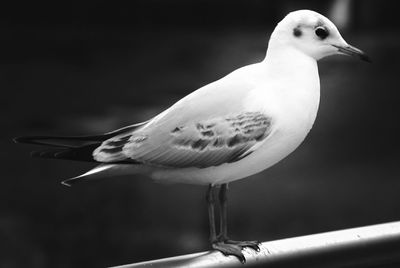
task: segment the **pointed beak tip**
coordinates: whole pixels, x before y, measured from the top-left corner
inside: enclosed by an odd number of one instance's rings
[[[341,54],[342,54],[356,57],[363,61],[370,63],[372,62],[370,58],[366,53],[359,49],[350,45],[342,46],[333,45],[339,50],[337,51]]]

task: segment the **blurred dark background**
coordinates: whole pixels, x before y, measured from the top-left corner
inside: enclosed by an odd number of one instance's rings
[[[336,1],[277,1],[143,0],[131,1],[131,5],[70,3],[56,2],[51,5],[41,5],[36,2],[3,5],[0,11],[0,100],[1,138],[0,267],[103,267],[208,250],[208,228],[205,199],[205,187],[186,185],[160,185],[143,176],[124,177],[89,183],[70,188],[61,185],[60,181],[90,169],[92,164],[29,158],[29,151],[35,147],[12,144],[12,137],[23,135],[83,135],[107,131],[152,117],[185,95],[241,66],[262,60],[274,25],[290,11],[298,9],[313,9],[326,15],[336,22],[346,40],[369,53],[374,63],[369,64],[342,56],[329,57],[319,62],[321,81],[321,104],[318,118],[309,136],[296,152],[269,170],[230,185],[229,228],[233,239],[270,240],[391,221],[400,220],[399,119],[400,23],[395,13],[397,1],[348,0]]]

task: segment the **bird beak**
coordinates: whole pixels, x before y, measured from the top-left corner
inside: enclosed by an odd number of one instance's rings
[[[353,46],[347,44],[343,46],[339,45],[332,45],[337,48],[339,53],[342,54],[356,57],[362,60],[367,62],[371,62],[370,58],[361,50]]]

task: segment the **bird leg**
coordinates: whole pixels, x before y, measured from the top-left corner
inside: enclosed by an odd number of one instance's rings
[[[206,198],[207,203],[208,207],[209,224],[210,232],[210,242],[213,243],[217,240],[215,223],[214,208],[214,186],[212,186],[211,183],[207,191]]]
[[[228,184],[222,184],[219,194],[220,210],[220,232],[218,236],[215,236],[215,230],[214,207],[214,199],[210,196],[213,194],[211,185],[207,194],[207,199],[209,202],[209,207],[210,231],[210,237],[213,248],[220,251],[225,255],[231,255],[235,256],[244,264],[246,260],[242,252],[243,247],[249,247],[259,252],[258,241],[236,241],[228,239],[227,230],[227,192]]]
[[[220,214],[220,229],[219,240],[224,241],[228,240],[227,231],[227,192],[228,184],[222,184],[219,193]]]

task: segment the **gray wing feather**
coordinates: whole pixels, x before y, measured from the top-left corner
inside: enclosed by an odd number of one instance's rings
[[[175,126],[171,129],[160,129],[159,131],[149,128],[144,128],[127,136],[117,136],[103,143],[95,152],[95,158],[96,156],[106,162],[112,162],[125,160],[129,160],[146,164],[168,167],[196,167],[203,168],[237,161],[250,154],[255,145],[262,142],[270,134],[272,125],[271,118],[260,112],[245,112],[238,114],[232,114],[228,116],[221,116],[200,121],[187,123],[184,125]]]

